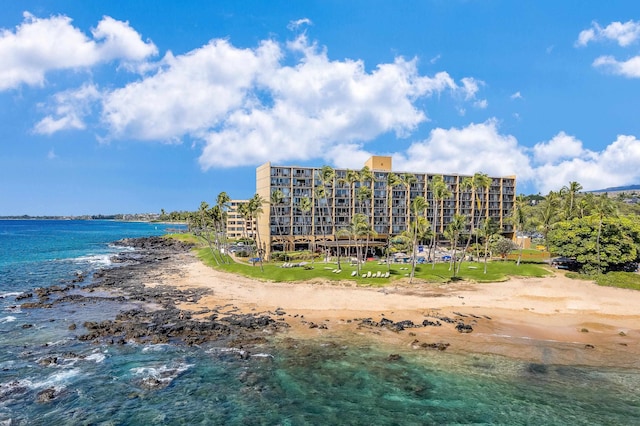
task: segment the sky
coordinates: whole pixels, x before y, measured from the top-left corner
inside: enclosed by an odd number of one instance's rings
[[[212,203],[222,190],[235,199],[250,198],[255,192],[255,168],[263,163],[360,169],[370,155],[392,155],[394,171],[469,175],[480,172],[495,176],[517,175],[517,193],[543,195],[576,180],[587,190],[640,183],[640,3],[636,0],[587,1],[425,0],[208,1],[194,0],[182,2],[159,0],[88,2],[72,0],[6,0],[0,18],[0,215],[75,215],[196,210],[202,200]]]

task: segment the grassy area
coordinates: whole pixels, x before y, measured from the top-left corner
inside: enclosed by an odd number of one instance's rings
[[[594,275],[579,274],[579,273],[570,272],[565,275],[570,278],[584,280],[595,281],[597,285],[604,286],[640,290],[640,274],[629,272],[610,272],[606,274]]]
[[[378,272],[384,273],[389,270],[386,263],[373,261],[361,265],[361,276],[352,276],[352,272],[357,270],[356,266],[345,262],[341,263],[341,272],[337,273],[333,272],[337,267],[337,263],[325,263],[321,261],[313,263],[307,263],[306,268],[298,267],[282,268],[282,262],[272,263],[264,263],[262,273],[259,264],[253,265],[242,263],[232,262],[228,264],[217,264],[214,259],[208,247],[197,248],[197,255],[205,264],[217,269],[257,279],[278,282],[289,282],[319,279],[331,281],[350,280],[361,286],[382,287],[397,279],[409,277],[411,269],[411,264],[390,264],[390,278],[361,277],[363,273],[370,272],[374,274]],[[505,281],[511,276],[542,277],[551,273],[547,270],[535,264],[523,264],[516,266],[514,262],[506,261],[504,262],[492,262],[488,264],[487,274],[484,274],[484,264],[476,262],[466,262],[462,264],[458,279],[480,282],[494,282]],[[449,269],[449,263],[437,263],[434,268],[431,264],[424,264],[416,266],[415,281],[435,283],[446,283],[452,281],[452,273]]]

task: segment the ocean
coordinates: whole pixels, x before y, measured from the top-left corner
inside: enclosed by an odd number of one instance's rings
[[[621,369],[529,363],[505,357],[474,354],[461,355],[437,351],[414,351],[408,348],[387,348],[363,338],[345,342],[330,338],[291,342],[278,337],[248,358],[238,356],[237,350],[213,344],[192,347],[172,344],[142,345],[131,342],[120,346],[79,341],[70,325],[113,318],[122,307],[115,303],[59,304],[49,309],[21,309],[19,296],[34,289],[69,282],[80,275],[89,277],[98,268],[112,267],[109,257],[122,250],[109,243],[122,238],[164,234],[166,225],[107,221],[80,221],[0,220],[0,425],[380,425],[495,424],[518,425],[627,425],[640,423],[640,371]],[[54,388],[55,398],[42,400],[43,391]],[[389,360],[390,353],[400,354],[400,359]],[[150,379],[161,386],[148,387]]]

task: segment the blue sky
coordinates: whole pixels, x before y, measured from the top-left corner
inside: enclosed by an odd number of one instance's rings
[[[264,163],[360,168],[369,155],[392,155],[395,170],[467,174],[518,175],[518,193],[547,193],[575,180],[589,189],[640,183],[640,3],[636,1],[549,1],[519,2],[507,0],[331,1],[169,1],[103,2],[12,0],[3,3],[0,31],[0,215],[99,214],[192,210],[225,190],[233,198],[249,198],[255,191],[255,167]]]

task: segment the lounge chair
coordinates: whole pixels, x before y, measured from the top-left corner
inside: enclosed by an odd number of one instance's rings
[[[372,276],[371,271],[368,271],[366,275],[367,278],[370,278]]]
[[[354,277],[357,275],[357,271],[352,271],[351,276]]]
[[[388,271],[384,274],[384,278],[389,278],[390,276],[390,272]]]

